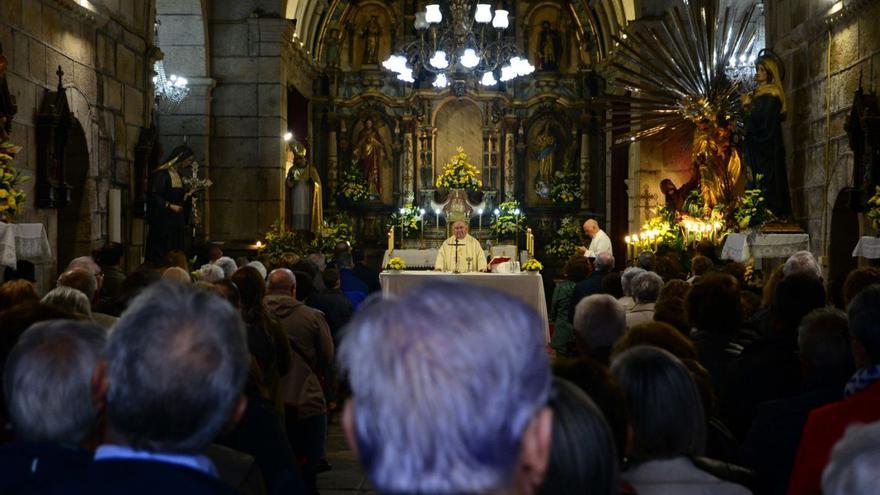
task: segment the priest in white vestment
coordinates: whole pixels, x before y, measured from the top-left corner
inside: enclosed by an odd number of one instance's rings
[[[591,240],[590,244],[586,247],[586,251],[585,255],[589,257],[595,257],[601,253],[606,252],[610,255],[613,255],[612,248],[612,244],[609,236],[604,231],[600,229],[598,223],[593,219],[588,219],[583,225],[584,233],[589,236]]]
[[[453,225],[453,236],[449,238],[440,246],[435,265],[435,271],[462,273],[472,271],[485,271],[487,266],[486,256],[478,240],[468,234],[468,225],[462,221],[456,221]]]

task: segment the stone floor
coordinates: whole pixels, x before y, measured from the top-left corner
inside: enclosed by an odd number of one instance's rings
[[[320,494],[327,495],[375,494],[353,452],[347,445],[338,419],[334,418],[328,429],[327,447],[327,458],[333,469],[319,475],[317,483]]]

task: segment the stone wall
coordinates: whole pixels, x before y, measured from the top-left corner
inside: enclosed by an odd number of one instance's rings
[[[836,2],[824,0],[780,0],[766,3],[767,43],[782,57],[787,69],[785,85],[789,114],[784,125],[786,140],[789,176],[796,219],[811,235],[811,250],[818,255],[825,256],[832,241],[829,237],[832,208],[841,189],[852,185],[853,156],[847,142],[844,124],[860,79],[864,88],[870,92],[880,89],[880,0],[858,0],[846,3],[846,8],[832,14]]]
[[[13,123],[12,140],[25,147],[15,162],[26,175],[34,176],[36,167],[36,145],[35,116],[47,90],[55,91],[59,83],[55,72],[60,65],[64,73],[62,84],[66,89],[72,112],[83,129],[88,150],[88,172],[86,177],[69,178],[69,182],[79,184],[86,190],[75,241],[75,255],[88,254],[90,248],[98,247],[108,238],[107,207],[108,188],[123,187],[123,212],[128,212],[129,187],[134,150],[141,128],[149,122],[148,102],[152,96],[148,88],[149,74],[145,61],[148,43],[152,30],[152,8],[150,0],[91,0],[91,10],[71,0],[2,0],[0,4],[0,42],[9,61],[8,84],[20,107]],[[34,180],[27,184],[28,202],[18,222],[38,222],[46,224],[53,250],[58,246],[58,214],[56,210],[34,208]],[[123,214],[123,241],[128,244],[131,223],[131,214]],[[46,280],[54,280],[55,268],[53,263],[40,270]],[[56,260],[64,265],[69,260]]]
[[[211,178],[214,183],[209,200],[211,239],[237,246],[253,244],[277,218],[283,218],[285,145],[282,137],[286,131],[287,93],[285,71],[290,59],[289,52],[293,37],[293,23],[270,12],[261,15],[258,10],[260,2],[241,2],[233,0],[218,0],[210,3],[210,57],[213,77],[216,81],[212,99]]]

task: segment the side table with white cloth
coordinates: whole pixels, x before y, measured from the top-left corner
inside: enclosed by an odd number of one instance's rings
[[[12,224],[0,222],[0,263],[5,266],[15,268],[18,259],[22,259],[37,263],[51,261],[52,253],[44,225],[39,223],[19,224]]]
[[[862,236],[853,251],[852,257],[863,257],[867,259],[880,259],[880,237],[868,236]]]
[[[45,226],[40,223],[8,223],[0,222],[0,264],[15,269],[19,259],[32,262],[36,265],[52,262],[52,250],[46,232]],[[43,292],[41,277],[37,273],[37,291]]]
[[[466,283],[495,289],[513,296],[535,309],[542,321],[545,340],[549,343],[549,318],[542,275],[537,272],[526,272],[515,274],[504,274],[473,272],[457,274],[429,271],[385,271],[379,274],[383,296],[398,295],[403,295],[416,285],[444,281]]]
[[[754,232],[750,233],[729,233],[722,249],[721,258],[741,262],[745,262],[752,258],[758,259],[771,258],[786,258],[798,251],[809,249],[809,235],[804,233],[781,233],[765,234]]]

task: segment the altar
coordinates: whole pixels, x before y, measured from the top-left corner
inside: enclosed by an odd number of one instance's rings
[[[18,259],[24,259],[36,263],[51,261],[52,253],[51,247],[47,237],[44,225],[39,223],[25,224],[13,224],[0,222],[0,264],[15,269]]]
[[[383,295],[402,295],[418,284],[445,281],[450,281],[471,284],[495,289],[510,294],[535,309],[543,323],[543,330],[545,341],[549,343],[549,318],[544,288],[543,279],[540,273],[526,272],[515,274],[503,274],[474,272],[457,274],[429,271],[405,271],[395,272],[385,271],[380,274],[380,279]]]
[[[750,233],[729,233],[722,249],[721,258],[739,262],[745,262],[753,258],[757,259],[774,258],[786,258],[798,251],[809,249],[809,235],[804,233],[780,234],[782,233],[766,234],[754,232]]]

